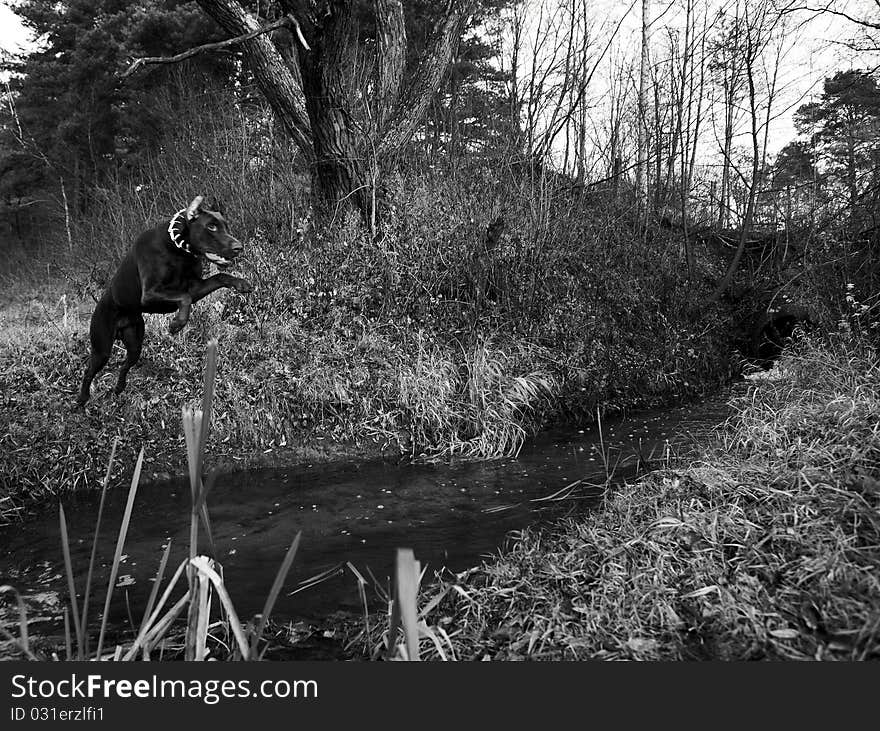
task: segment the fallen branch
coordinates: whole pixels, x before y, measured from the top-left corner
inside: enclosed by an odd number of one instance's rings
[[[220,50],[283,27],[292,26],[300,42],[306,50],[310,50],[297,20],[290,14],[280,19],[245,34],[222,41],[205,44],[170,57],[144,57],[135,59],[127,69],[118,75],[122,79],[128,78],[143,66],[150,64],[176,63],[183,61],[203,52]]]

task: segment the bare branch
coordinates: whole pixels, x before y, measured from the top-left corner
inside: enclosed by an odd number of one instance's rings
[[[139,70],[142,66],[150,64],[158,64],[177,63],[188,59],[205,52],[220,50],[245,41],[250,40],[258,36],[290,25],[295,31],[298,38],[306,50],[310,49],[303,35],[298,21],[290,14],[284,17],[257,29],[236,37],[217,42],[205,44],[188,50],[170,57],[143,57],[135,59],[127,69],[117,76],[123,79],[127,78]]]
[[[787,8],[785,12],[808,12],[819,15],[829,14],[838,17],[842,18],[854,24],[867,28],[876,30],[880,30],[880,23],[876,22],[872,22],[866,19],[859,19],[843,11],[835,9],[833,0],[829,0],[826,5],[819,7],[801,6],[791,7]]]

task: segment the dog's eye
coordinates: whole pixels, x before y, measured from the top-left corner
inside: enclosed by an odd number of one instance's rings
[[[216,231],[217,229],[217,225],[212,223],[207,225],[207,229],[211,231]]]

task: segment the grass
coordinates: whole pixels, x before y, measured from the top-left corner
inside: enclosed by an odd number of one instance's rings
[[[775,379],[760,379],[734,404],[735,412],[701,460],[675,470],[660,471],[607,495],[602,509],[546,531],[524,531],[509,552],[433,589],[444,598],[423,615],[425,623],[449,637],[459,659],[797,659],[880,659],[880,371],[877,349],[863,340],[843,336],[800,344],[784,356]],[[425,657],[440,657],[429,640],[422,647]]]

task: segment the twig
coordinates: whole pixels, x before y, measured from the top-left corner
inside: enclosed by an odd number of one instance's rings
[[[287,15],[280,19],[242,35],[222,41],[204,44],[170,57],[144,57],[135,59],[125,71],[117,75],[123,80],[130,76],[143,66],[148,64],[175,63],[185,60],[203,52],[219,50],[254,38],[258,36],[286,26],[292,26],[300,42],[306,50],[311,50],[301,30],[299,22],[292,15]]]

